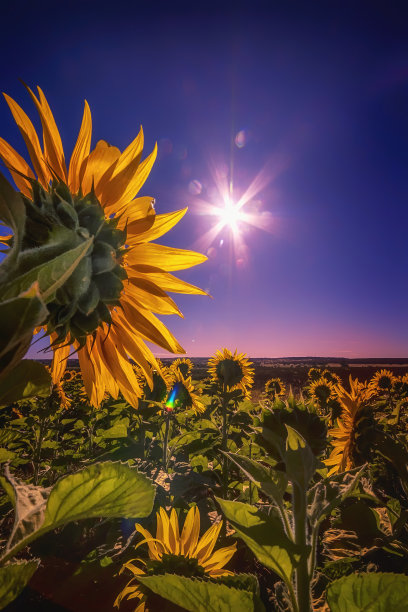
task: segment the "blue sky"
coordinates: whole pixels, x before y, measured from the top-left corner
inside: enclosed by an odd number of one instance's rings
[[[141,195],[155,196],[157,212],[167,212],[189,205],[189,211],[180,224],[159,242],[183,248],[201,248],[210,255],[207,263],[179,274],[188,281],[208,289],[214,299],[192,296],[176,298],[186,318],[165,320],[190,356],[207,356],[223,345],[254,356],[333,355],[349,357],[370,356],[407,356],[408,334],[406,307],[408,299],[407,278],[408,47],[406,33],[407,10],[403,3],[341,2],[127,3],[17,3],[3,13],[1,87],[34,118],[35,112],[19,79],[44,90],[56,118],[67,153],[71,152],[80,124],[85,97],[91,106],[95,144],[101,138],[124,149],[143,124],[146,156],[158,141],[159,156]],[[215,175],[233,181],[232,199],[236,202],[258,175],[261,189],[242,207],[260,228],[238,221],[238,233],[225,226],[211,242],[204,239],[216,219],[203,212],[203,202],[223,208],[224,203],[216,188]],[[0,103],[1,136],[23,153],[25,148],[5,102]]]

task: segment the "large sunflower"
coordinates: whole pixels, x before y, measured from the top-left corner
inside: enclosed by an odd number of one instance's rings
[[[363,435],[363,428],[364,422],[367,416],[368,402],[374,393],[374,390],[350,376],[349,378],[350,388],[350,392],[347,392],[342,385],[336,385],[334,389],[342,410],[341,416],[337,420],[337,427],[329,430],[328,435],[331,439],[333,449],[328,459],[325,460],[325,464],[330,468],[329,475],[338,472],[346,471],[354,467],[356,453],[358,450],[358,440],[359,436]]]
[[[138,599],[139,603],[134,612],[143,612],[148,610],[148,596],[145,589],[138,582],[138,576],[150,574],[162,574],[169,572],[190,577],[202,577],[206,576],[214,578],[233,574],[224,568],[236,551],[236,543],[213,552],[217,540],[222,526],[222,521],[211,526],[200,539],[200,516],[198,508],[192,507],[187,514],[181,534],[176,512],[173,508],[169,517],[162,507],[157,514],[157,525],[156,538],[138,523],[135,529],[145,537],[135,548],[147,543],[149,552],[149,561],[145,562],[141,559],[135,559],[124,564],[120,572],[128,569],[133,573],[133,577],[115,600],[114,605],[118,607],[124,598]],[[142,566],[135,565],[135,561]]]
[[[213,382],[229,391],[238,389],[242,391],[244,395],[248,395],[249,391],[253,384],[253,380],[254,370],[251,366],[251,362],[247,359],[245,353],[238,354],[236,349],[234,353],[225,348],[217,351],[208,363],[208,372]]]
[[[172,370],[177,370],[181,372],[181,373],[184,377],[188,377],[191,373],[193,368],[193,364],[191,360],[187,358],[178,358],[172,362],[170,366]]]
[[[138,381],[129,359],[139,364],[152,386],[151,366],[158,369],[154,357],[145,344],[146,339],[173,353],[184,353],[182,347],[155,314],[182,314],[167,292],[205,294],[202,290],[175,277],[170,272],[187,268],[207,260],[202,254],[150,243],[171,229],[183,216],[187,209],[156,216],[152,197],[135,198],[148,176],[156,157],[156,146],[151,154],[142,162],[143,129],[123,152],[101,139],[91,151],[91,113],[86,101],[80,130],[68,167],[66,161],[59,132],[47,101],[39,87],[38,97],[28,88],[41,120],[43,135],[43,148],[29,118],[20,106],[9,96],[5,97],[27,147],[33,168],[4,140],[0,138],[0,156],[10,171],[25,203],[27,219],[23,248],[48,252],[55,256],[92,238],[90,249],[70,278],[57,292],[54,300],[46,305],[50,313],[46,329],[54,349],[53,380],[55,384],[61,377],[72,346],[77,351],[86,391],[93,405],[99,406],[106,392],[116,398],[120,391],[129,403],[136,406],[141,393]]]

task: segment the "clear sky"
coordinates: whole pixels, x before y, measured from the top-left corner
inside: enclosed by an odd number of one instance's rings
[[[156,197],[156,211],[165,213],[189,205],[189,211],[179,225],[158,242],[172,246],[200,249],[209,254],[209,262],[180,274],[183,278],[208,290],[214,299],[197,296],[175,296],[186,318],[165,317],[165,322],[191,356],[205,356],[224,346],[246,352],[252,357],[310,355],[356,357],[408,357],[408,245],[407,170],[408,154],[408,8],[405,2],[221,2],[40,2],[17,2],[2,9],[0,89],[13,96],[33,118],[36,113],[19,79],[44,90],[56,118],[66,151],[70,154],[78,132],[85,97],[92,108],[94,143],[101,138],[124,149],[143,124],[146,156],[158,141],[159,157],[141,194]],[[234,203],[247,193],[235,231],[225,225],[215,237],[211,230],[220,218],[208,213],[225,205],[221,183],[234,185],[231,198]],[[5,102],[0,102],[0,134],[23,154],[25,147]]]

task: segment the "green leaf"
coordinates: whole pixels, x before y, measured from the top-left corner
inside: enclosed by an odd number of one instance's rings
[[[392,609],[396,612],[408,612],[408,577],[402,574],[384,573],[368,573],[364,574],[353,574],[337,580],[330,584],[327,590],[327,599],[331,612],[388,612]]]
[[[316,483],[308,492],[308,516],[313,526],[319,523],[323,520],[352,493],[365,470],[365,466],[362,468],[357,468],[351,471],[331,476]]]
[[[311,479],[316,471],[317,463],[315,456],[304,438],[295,430],[286,424],[288,435],[286,441],[285,459],[286,471],[288,478],[299,485],[302,490],[306,490]]]
[[[42,534],[70,522],[93,517],[126,518],[141,518],[151,514],[155,493],[155,489],[151,481],[136,470],[119,463],[106,462],[93,464],[82,470],[59,480],[51,490],[24,484],[7,474],[7,478],[13,487],[16,497],[16,509],[14,526],[7,545],[4,560],[9,558],[22,548]]]
[[[22,198],[19,193],[14,190],[2,174],[0,172],[0,220],[13,231],[14,237],[12,246],[8,251],[6,258],[1,262],[0,269],[0,284],[6,282],[11,275],[15,265],[21,245],[23,231],[24,229],[26,215],[25,208]]]
[[[100,436],[101,439],[105,439],[126,438],[127,436],[127,426],[123,423],[117,423],[108,429],[102,432]]]
[[[39,563],[38,559],[26,562],[19,562],[7,565],[0,568],[0,609],[3,609],[17,597],[29,581],[36,570]]]
[[[43,527],[52,529],[59,525],[84,518],[98,517],[139,518],[149,515],[152,510],[155,490],[151,481],[137,471],[119,463],[106,462],[92,465],[74,474],[62,479],[54,486],[48,500]]]
[[[50,299],[57,289],[63,285],[70,277],[80,262],[87,253],[93,241],[93,237],[91,237],[79,245],[37,266],[32,268],[27,272],[19,276],[5,286],[3,290],[3,299],[10,299],[18,295],[29,288],[34,281],[38,281],[39,288],[42,298],[45,302]]]
[[[0,406],[4,406],[27,398],[36,396],[45,397],[49,396],[51,388],[51,377],[49,372],[46,367],[37,361],[31,360],[22,360],[9,374],[0,380]]]
[[[3,463],[11,461],[16,455],[17,454],[4,448],[0,448],[0,463]]]
[[[243,472],[249,480],[253,482],[260,488],[262,492],[276,503],[280,507],[282,506],[283,498],[287,485],[287,479],[284,473],[274,469],[269,470],[260,463],[246,457],[232,453],[225,453]]]
[[[32,338],[34,328],[41,325],[44,321],[48,313],[47,309],[38,291],[38,284],[34,283],[28,291],[15,298],[0,303],[0,376],[3,376],[21,361],[28,349]]]
[[[287,536],[280,518],[275,515],[267,515],[260,510],[253,506],[239,502],[233,502],[216,498],[225,516],[232,524],[238,535],[248,546],[262,564],[276,572],[286,583],[290,582],[294,567],[298,564],[300,556],[298,547]]]
[[[190,612],[236,612],[241,611],[250,612],[254,612],[254,598],[253,594],[247,591],[228,587],[223,584],[218,584],[208,581],[188,578],[174,574],[165,574],[158,576],[142,576],[137,578],[143,585],[162,597]]]

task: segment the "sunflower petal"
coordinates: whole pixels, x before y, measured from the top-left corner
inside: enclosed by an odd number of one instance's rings
[[[166,271],[172,271],[185,269],[201,263],[207,260],[206,256],[197,252],[169,247],[152,243],[137,245],[133,247],[127,256],[128,265],[137,264],[156,265]]]
[[[17,187],[22,193],[28,197],[31,197],[31,185],[29,181],[25,179],[22,175],[35,179],[35,176],[30,167],[27,163],[4,139],[0,138],[0,157],[9,170]]]
[[[81,185],[80,180],[80,170],[83,162],[88,156],[90,151],[92,128],[92,120],[89,105],[85,99],[83,117],[78,137],[70,161],[68,175],[68,185],[72,193],[77,193]]]
[[[137,244],[155,240],[169,231],[181,220],[188,210],[186,206],[186,208],[167,214],[155,215],[151,228],[149,228],[143,232],[138,231],[137,220],[128,224],[128,233],[129,237],[128,242],[129,245]]]
[[[17,124],[25,142],[33,167],[39,181],[45,189],[49,183],[50,173],[44,162],[44,157],[35,128],[23,109],[9,96],[7,94],[3,94]]]

